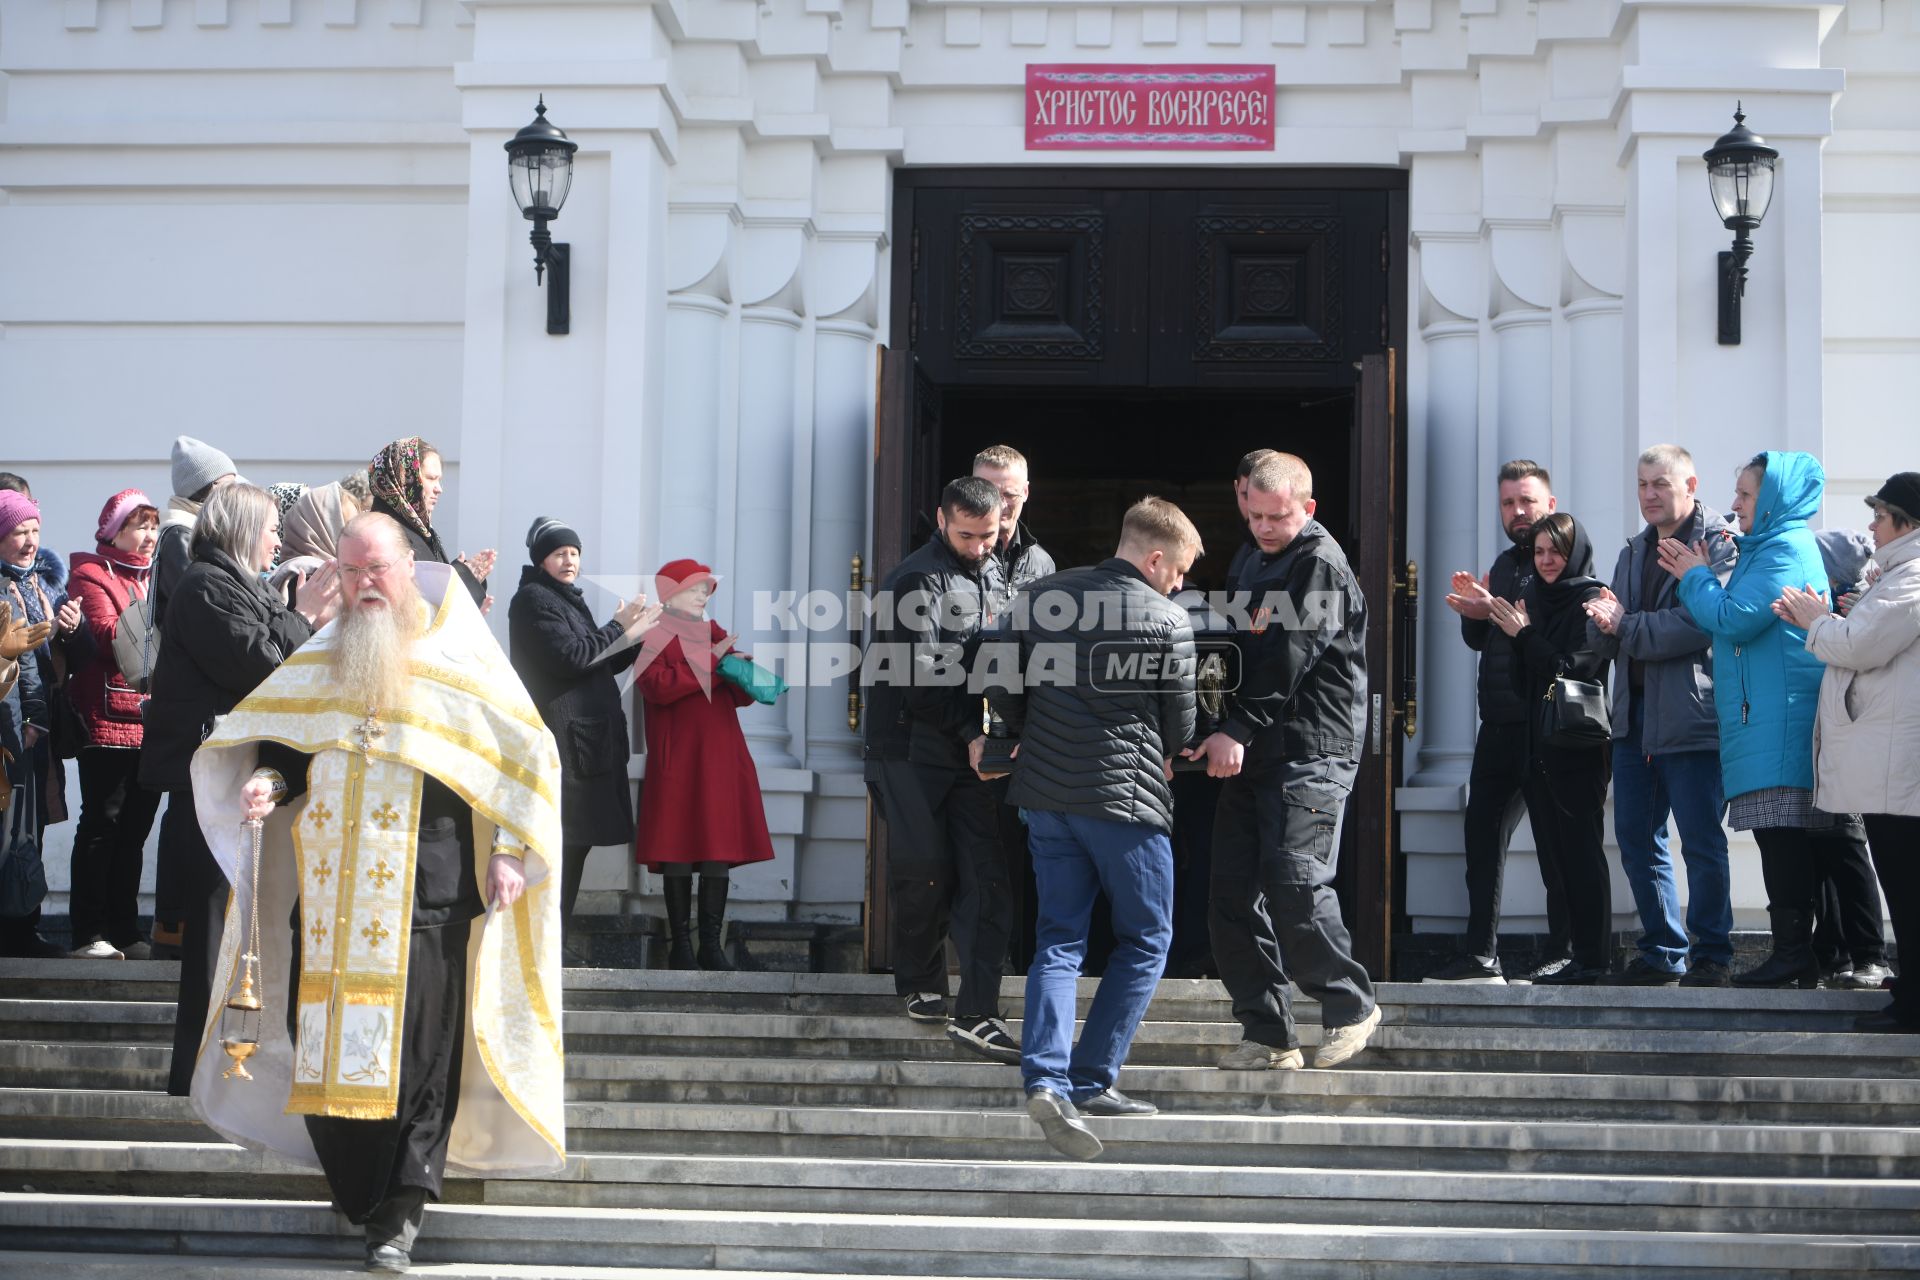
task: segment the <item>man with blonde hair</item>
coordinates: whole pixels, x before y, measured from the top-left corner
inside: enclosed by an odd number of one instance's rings
[[[1203,546],[1191,521],[1172,503],[1148,496],[1127,511],[1116,555],[1096,566],[1057,573],[1030,585],[1028,594],[1048,601],[1042,609],[1014,608],[1008,616],[1028,623],[1004,628],[994,643],[1023,681],[986,685],[991,707],[1020,738],[1007,800],[1026,813],[1037,892],[1036,954],[1028,974],[1021,1063],[1029,1113],[1057,1151],[1090,1160],[1103,1148],[1079,1116],[1150,1116],[1157,1108],[1125,1096],[1113,1086],[1162,972],[1172,935],[1173,883],[1171,761],[1193,736],[1196,654],[1186,610],[1170,602]],[[1115,943],[1076,1047],[1073,1042],[1076,985],[1087,948],[1091,911],[1103,890],[1109,902]]]
[[[1257,550],[1235,587],[1251,592],[1251,622],[1235,639],[1241,655],[1241,683],[1230,696],[1221,727],[1189,755],[1206,761],[1209,775],[1226,779],[1215,817],[1210,915],[1215,958],[1243,1031],[1243,1042],[1219,1061],[1221,1068],[1259,1070],[1303,1066],[1288,994],[1289,978],[1320,1003],[1324,1032],[1313,1065],[1328,1068],[1360,1053],[1381,1019],[1368,974],[1355,959],[1333,887],[1342,813],[1357,773],[1366,716],[1365,601],[1343,550],[1316,520],[1310,469],[1295,455],[1279,453],[1259,461],[1249,473],[1248,517]]]

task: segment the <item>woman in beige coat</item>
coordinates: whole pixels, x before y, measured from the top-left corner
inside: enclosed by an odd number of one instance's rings
[[[1774,607],[1776,614],[1806,631],[1806,649],[1827,664],[1820,690],[1814,741],[1817,807],[1829,813],[1862,813],[1902,964],[1890,1007],[1855,1020],[1858,1030],[1920,1032],[1920,880],[1920,523],[1920,471],[1893,475],[1868,502],[1875,514],[1870,526],[1879,576],[1845,616],[1828,613],[1819,593],[1788,587]]]

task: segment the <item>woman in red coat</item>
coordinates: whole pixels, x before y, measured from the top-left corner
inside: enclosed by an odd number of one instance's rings
[[[717,581],[709,567],[689,559],[670,562],[657,575],[657,598],[666,604],[660,623],[647,634],[635,667],[645,707],[647,762],[638,821],[636,860],[663,876],[672,969],[732,970],[721,945],[730,867],[773,858],[758,778],[738,718],[738,709],[753,699],[717,670],[736,639],[704,615]],[[701,874],[698,892],[699,947],[696,957],[689,931],[695,869]]]
[[[146,697],[116,662],[112,642],[122,614],[134,599],[146,599],[159,525],[157,507],[141,491],[129,489],[110,498],[100,514],[95,552],[72,555],[69,592],[80,604],[92,641],[92,657],[73,672],[67,690],[87,734],[77,760],[82,801],[72,852],[70,914],[74,957],[150,959],[152,947],[140,928],[138,896],[145,844],[161,797],[138,782],[143,735],[142,710]]]

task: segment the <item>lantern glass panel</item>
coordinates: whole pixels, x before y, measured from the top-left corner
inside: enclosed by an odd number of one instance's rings
[[[1709,168],[1710,191],[1717,211],[1724,224],[1740,219],[1757,225],[1764,217],[1770,204],[1774,175],[1774,160],[1770,157],[1741,156],[1717,161]]]
[[[558,214],[568,195],[572,173],[571,155],[565,148],[555,147],[530,151],[513,157],[510,167],[510,183],[515,201],[525,215],[551,218]]]

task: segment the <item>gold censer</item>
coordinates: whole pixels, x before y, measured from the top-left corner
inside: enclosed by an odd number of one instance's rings
[[[222,1076],[250,1082],[254,1078],[246,1069],[245,1063],[259,1048],[259,1027],[263,1004],[257,992],[259,929],[258,920],[263,822],[253,818],[245,824],[249,829],[251,849],[251,883],[249,927],[240,961],[240,986],[226,999],[222,1022],[221,1045],[233,1063]]]

